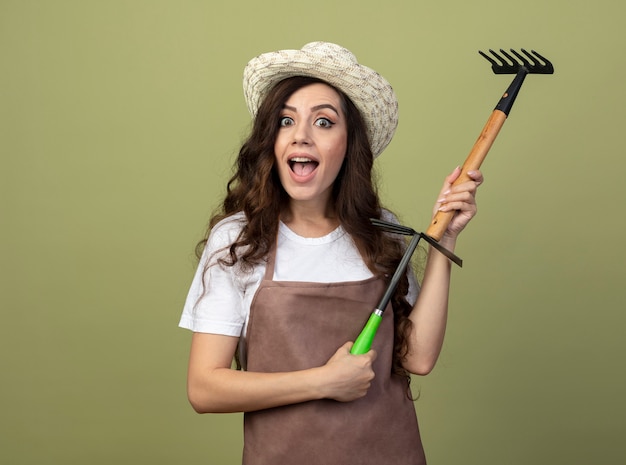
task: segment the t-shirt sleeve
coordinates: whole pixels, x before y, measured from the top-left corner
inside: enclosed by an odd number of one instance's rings
[[[223,257],[228,253],[228,248],[237,237],[239,231],[236,222],[231,222],[216,225],[210,235],[190,287],[179,324],[180,327],[196,332],[217,334],[240,337],[245,320],[242,285],[237,277],[236,266],[229,266],[218,263],[218,258]]]

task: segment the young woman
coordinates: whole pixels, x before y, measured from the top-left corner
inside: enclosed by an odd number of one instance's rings
[[[403,241],[372,226],[369,218],[395,219],[381,207],[372,179],[373,161],[389,143],[397,127],[397,101],[390,84],[376,72],[358,63],[349,51],[332,43],[314,42],[298,50],[284,50],[265,54],[251,60],[244,70],[244,94],[255,123],[249,137],[242,147],[220,213],[212,218],[199,265],[179,325],[193,331],[188,377],[188,397],[197,412],[245,412],[243,464],[249,465],[268,464],[425,464],[425,460],[408,383],[410,373],[425,375],[433,369],[442,346],[446,326],[450,272],[448,258],[430,250],[420,287],[411,272],[401,281],[380,326],[371,351],[362,355],[351,355],[350,347],[380,298],[404,251]],[[434,210],[457,210],[440,244],[453,251],[459,233],[476,213],[475,192],[483,177],[480,172],[468,172],[471,181],[452,187],[461,170],[457,168],[446,178]],[[231,369],[233,357],[238,355],[243,370]]]

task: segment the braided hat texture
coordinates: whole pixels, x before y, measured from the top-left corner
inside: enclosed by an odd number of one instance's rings
[[[398,122],[398,104],[396,96],[390,84],[374,70],[358,63],[355,56],[348,50],[338,45],[325,42],[313,42],[305,45],[301,50],[284,50],[262,54],[250,60],[244,70],[243,81],[244,94],[247,106],[252,116],[256,117],[258,109],[268,92],[279,82],[289,77],[300,76],[314,77],[322,80],[346,94],[359,110],[367,128],[368,138],[374,157],[380,155],[390,142],[395,132]]]

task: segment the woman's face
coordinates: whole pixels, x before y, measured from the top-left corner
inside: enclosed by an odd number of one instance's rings
[[[327,207],[332,190],[332,186],[344,161],[347,147],[347,125],[340,95],[331,87],[322,83],[316,83],[301,88],[293,93],[286,102],[280,115],[280,126],[274,146],[277,168],[281,183],[293,202],[306,202],[312,205],[319,204],[322,209]]]

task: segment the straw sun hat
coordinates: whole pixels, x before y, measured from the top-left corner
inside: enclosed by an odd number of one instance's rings
[[[378,156],[391,141],[398,123],[398,103],[391,85],[375,71],[358,63],[355,56],[348,50],[335,44],[324,42],[313,42],[306,45],[300,50],[284,50],[262,54],[250,60],[244,70],[243,83],[245,100],[250,113],[255,117],[259,107],[268,92],[275,84],[289,77],[304,76],[319,78],[345,93],[360,111],[366,125],[370,144],[374,157]]]

